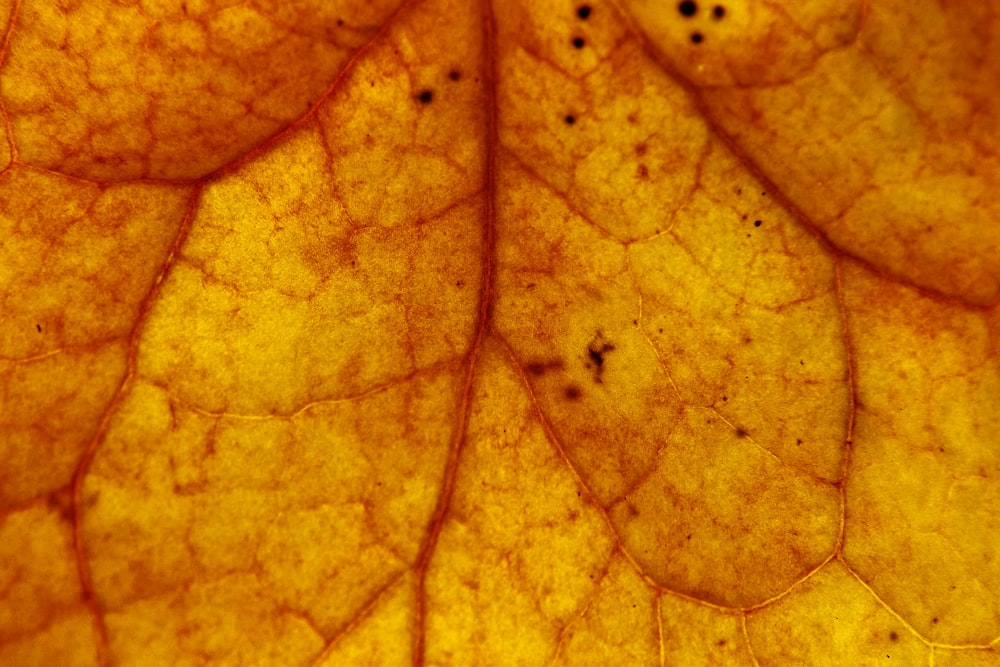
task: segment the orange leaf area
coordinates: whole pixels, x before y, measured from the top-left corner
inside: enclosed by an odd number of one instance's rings
[[[996,1],[828,3],[493,0],[319,1],[148,0],[140,3],[5,0],[0,74],[0,458],[0,665],[876,665],[1000,665],[1000,205],[1000,5]]]

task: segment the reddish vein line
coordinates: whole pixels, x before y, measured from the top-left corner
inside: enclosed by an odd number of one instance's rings
[[[193,192],[173,243],[161,268],[151,288],[140,304],[139,314],[129,335],[126,372],[102,416],[98,427],[86,448],[74,472],[71,484],[72,489],[73,540],[78,575],[83,601],[90,613],[97,642],[96,652],[99,666],[108,666],[108,636],[101,609],[97,600],[88,563],[83,531],[83,519],[84,509],[83,486],[90,466],[100,445],[106,437],[111,420],[124,400],[136,373],[136,360],[139,338],[150,311],[159,294],[161,287],[175,263],[176,257],[188,234],[202,190],[198,189]]]
[[[482,283],[477,320],[473,342],[467,360],[462,395],[455,432],[450,449],[442,486],[427,537],[422,547],[416,563],[417,579],[417,618],[412,664],[416,667],[422,667],[425,661],[427,612],[426,579],[428,565],[435,551],[454,490],[459,461],[466,434],[475,373],[483,341],[491,320],[494,300],[495,234],[496,153],[498,145],[498,129],[496,95],[495,28],[493,11],[490,0],[484,0],[482,4],[483,23],[484,81],[487,113],[484,176],[485,209],[484,214],[484,236],[482,244]]]
[[[21,8],[21,0],[15,0],[10,10],[7,28],[0,50],[0,68],[5,65],[9,54],[12,36],[20,18]],[[6,141],[9,147],[10,163],[0,170],[0,175],[5,174],[18,160],[17,146],[14,142],[10,118],[5,101],[0,98],[0,113],[3,123]]]

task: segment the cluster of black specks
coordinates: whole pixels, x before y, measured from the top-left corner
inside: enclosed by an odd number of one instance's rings
[[[431,88],[424,88],[417,93],[414,97],[421,105],[429,105],[435,100],[435,91]],[[463,75],[462,71],[456,67],[452,67],[447,74],[447,78],[452,82],[457,82],[461,80]],[[374,87],[374,82],[371,83]]]
[[[578,6],[575,12],[576,17],[582,21],[586,21],[592,16],[593,10],[591,6],[587,4],[583,4]],[[572,47],[578,50],[582,50],[586,45],[586,41],[584,37],[578,35],[571,39],[571,43]],[[566,125],[571,126],[575,124],[577,120],[576,116],[572,113],[564,115],[563,120]]]
[[[699,10],[698,3],[691,0],[685,0],[677,4],[677,12],[686,19],[692,19],[697,15]],[[711,13],[713,20],[718,21],[723,19],[726,14],[726,10],[724,6],[720,5],[715,5]],[[705,38],[703,33],[699,31],[693,31],[690,35],[690,41],[694,44],[701,44]]]
[[[605,340],[602,333],[599,330],[592,341],[588,344],[586,357],[588,360],[585,364],[587,368],[592,369],[595,383],[603,383],[602,377],[605,370],[606,355],[610,352],[615,350],[615,345]]]

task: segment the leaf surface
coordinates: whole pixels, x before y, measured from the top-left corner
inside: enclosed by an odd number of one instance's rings
[[[997,3],[674,3],[458,2],[45,2],[22,0],[0,7],[5,32],[0,87],[6,141],[0,148],[0,456],[0,663],[22,665],[533,665],[996,664],[1000,620],[1000,356],[998,187],[1000,32]]]

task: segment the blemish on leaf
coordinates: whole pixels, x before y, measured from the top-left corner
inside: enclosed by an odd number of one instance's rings
[[[565,387],[564,395],[567,400],[574,401],[578,400],[581,397],[582,393],[581,389],[577,386],[572,384]]]
[[[718,646],[721,647],[726,645],[726,641],[725,639],[721,639],[716,642],[717,647]]]
[[[700,44],[704,39],[703,35],[699,32],[693,32],[690,37],[692,43],[696,44]]]
[[[572,40],[572,44],[576,49],[580,49],[584,48],[585,44],[585,40],[581,37],[577,37]]]
[[[525,365],[525,369],[530,375],[541,376],[550,370],[562,370],[564,367],[564,362],[560,359],[555,359],[550,361],[536,361],[530,362]]]
[[[577,10],[576,15],[582,20],[588,19],[591,14],[592,10],[589,5],[581,5]]]
[[[587,351],[587,357],[590,361],[586,365],[594,370],[594,380],[597,384],[602,382],[602,376],[605,369],[606,355],[610,352],[615,350],[615,345],[604,340],[603,336],[599,330],[594,339],[588,344]]]
[[[423,104],[430,104],[433,100],[434,94],[432,90],[426,89],[418,93],[417,99]]]
[[[762,221],[760,220],[755,220],[754,222],[754,226],[756,227],[760,227],[762,225]]]
[[[643,180],[649,180],[649,171],[647,165],[643,164],[639,164],[637,171],[638,177]]]
[[[458,69],[453,69],[448,72],[448,77],[451,81],[456,82],[461,79],[461,73]]]
[[[42,332],[42,328],[41,325],[36,323],[35,327],[36,327],[37,332],[41,333]]]
[[[572,125],[575,123],[576,119],[574,115],[570,114],[569,114],[565,116],[564,121],[567,125]]]
[[[931,619],[932,624],[937,624],[939,620],[937,617],[935,617]]]
[[[736,434],[737,438],[742,438],[740,439],[747,437],[748,434],[746,430],[741,427],[740,427],[736,429]]]
[[[715,5],[712,11],[713,18],[716,20],[720,20],[724,17],[726,12],[725,8],[721,5]]]
[[[890,641],[894,642],[898,641],[898,634],[894,631],[893,631],[889,633],[889,637]]]
[[[698,11],[697,3],[690,0],[686,0],[678,3],[678,10],[680,14],[686,17],[693,17]]]

